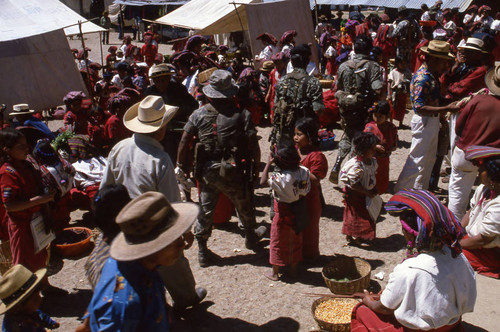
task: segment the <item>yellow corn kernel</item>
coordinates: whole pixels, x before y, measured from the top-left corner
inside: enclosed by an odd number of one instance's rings
[[[333,298],[320,303],[315,310],[315,314],[316,318],[328,323],[339,324],[345,324],[350,323],[351,319],[351,314],[353,309],[357,303],[357,301],[351,299]]]

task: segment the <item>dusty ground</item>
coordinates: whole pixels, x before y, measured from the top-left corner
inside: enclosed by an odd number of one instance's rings
[[[403,258],[405,242],[401,234],[399,221],[388,215],[382,215],[377,226],[377,239],[372,249],[364,249],[346,246],[341,232],[343,205],[339,187],[334,186],[325,179],[322,183],[324,196],[327,204],[320,222],[320,238],[321,258],[312,266],[302,266],[302,270],[296,282],[271,282],[262,275],[269,268],[267,246],[269,240],[263,240],[267,248],[256,254],[244,248],[244,241],[238,230],[235,217],[222,229],[215,229],[209,243],[210,248],[221,257],[216,266],[203,269],[198,266],[196,245],[186,252],[198,284],[208,289],[208,297],[199,307],[188,312],[178,326],[178,331],[307,331],[318,329],[311,315],[312,299],[303,293],[330,293],[321,276],[321,269],[336,253],[360,257],[369,261],[372,267],[372,288],[376,290],[384,286],[391,271]],[[78,318],[83,314],[91,296],[90,288],[84,276],[83,267],[86,257],[75,259],[61,259],[54,255],[51,264],[51,283],[70,292],[68,296],[46,299],[44,309],[61,323],[60,331],[72,331],[78,324]],[[499,281],[478,276],[478,299],[475,312],[464,316],[468,331],[499,331],[495,323],[500,311],[492,292],[499,296]],[[411,139],[410,129],[399,131],[400,145],[391,158],[391,189],[406,159]],[[269,202],[268,189],[256,189],[257,218],[259,222],[269,223]],[[269,128],[259,128],[260,141],[264,161],[267,157]],[[94,51],[99,49],[96,36],[88,35],[86,42]],[[337,151],[329,151],[324,153],[332,167]],[[82,225],[82,212],[73,213],[73,221]],[[375,281],[373,275],[379,272],[385,272],[384,280]],[[70,43],[73,48],[80,42],[74,39]],[[98,59],[98,53],[91,53],[91,58]],[[410,122],[410,114],[405,117],[405,124]],[[386,202],[390,197],[389,193],[382,196]],[[112,42],[117,42],[116,35],[111,35]],[[337,142],[341,133],[336,129]],[[445,185],[441,183],[441,188],[446,189]]]

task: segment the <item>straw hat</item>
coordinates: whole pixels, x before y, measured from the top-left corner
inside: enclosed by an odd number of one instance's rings
[[[199,211],[198,205],[191,203],[169,203],[166,197],[162,193],[149,191],[143,194],[130,201],[120,212],[116,218],[116,222],[120,227],[121,231],[113,241],[111,245],[110,252],[111,257],[119,261],[129,261],[141,259],[157,252],[165,248],[172,243],[188,230],[194,222],[198,215]]]
[[[203,87],[203,92],[207,97],[211,98],[220,99],[224,99],[232,97],[238,92],[238,87],[235,82],[230,72],[223,70],[218,69],[213,72],[208,80],[209,84]]]
[[[148,76],[151,78],[168,75],[172,75],[175,74],[175,70],[170,66],[167,64],[161,63],[163,64],[153,65],[149,70]]]
[[[179,108],[178,107],[164,104],[162,97],[150,95],[144,98],[142,101],[135,104],[126,111],[123,121],[126,128],[136,133],[153,133],[168,123],[174,116]]]
[[[268,72],[272,70],[275,66],[273,61],[267,60],[269,61],[265,61],[260,69],[261,71]]]
[[[491,93],[497,96],[500,96],[500,65],[490,69],[486,74],[485,77],[485,82],[487,87]]]
[[[29,109],[29,105],[27,104],[15,104],[17,105],[13,105],[13,112],[9,113],[10,116],[23,115],[27,114],[31,114],[35,113],[35,111]]]
[[[468,49],[481,52],[484,53],[489,53],[483,49],[485,44],[484,41],[478,38],[470,37],[467,40],[465,45],[463,46],[457,47],[460,49]]]
[[[208,81],[213,72],[217,70],[216,66],[203,71],[198,74],[198,83],[202,85],[204,85],[208,84]]]
[[[3,303],[0,303],[0,315],[12,308],[23,300],[33,292],[39,284],[47,272],[46,268],[41,269],[33,273],[25,267],[23,265],[17,264],[4,273],[0,282],[0,299]]]
[[[449,53],[450,48],[450,44],[448,42],[437,40],[431,40],[428,46],[421,47],[421,51],[428,55],[439,58],[450,60],[454,58],[453,54]]]

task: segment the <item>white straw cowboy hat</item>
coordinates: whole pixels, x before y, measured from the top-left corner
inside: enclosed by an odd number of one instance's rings
[[[128,109],[125,114],[123,120],[125,127],[131,131],[137,133],[152,133],[163,127],[165,125],[172,119],[178,110],[178,107],[164,104],[162,97],[150,95],[144,98],[142,101],[135,104]]]
[[[31,114],[35,113],[35,111],[30,109],[28,104],[15,104],[17,105],[13,105],[13,112],[9,113],[9,116],[23,115],[27,114]]]
[[[439,58],[446,59],[450,60],[454,58],[453,54],[449,53],[450,48],[450,44],[448,42],[437,40],[432,40],[428,45],[421,48],[422,52],[423,52],[427,55],[428,55]]]
[[[171,65],[163,63],[164,64],[153,65],[149,70],[148,74],[149,78],[153,78],[161,76],[169,75],[173,75],[175,74],[175,70]]]
[[[157,252],[165,248],[172,243],[191,228],[198,215],[199,211],[198,205],[194,203],[169,203],[166,197],[162,193],[149,191],[143,194],[128,203],[120,212],[116,218],[116,222],[120,227],[121,231],[113,241],[111,245],[110,252],[111,257],[119,261],[129,261],[141,259]]]
[[[487,87],[491,93],[497,96],[500,96],[500,65],[490,69],[486,74],[485,77],[485,82]]]
[[[0,281],[0,299],[2,303],[0,303],[0,314],[2,314],[9,310],[26,298],[33,292],[43,279],[47,271],[46,267],[33,273],[25,267],[23,265],[17,264],[4,273]]]
[[[484,50],[484,48],[485,44],[483,40],[479,39],[480,38],[469,37],[466,42],[465,45],[457,47],[460,49],[468,49],[481,52],[484,53],[488,53],[488,52]]]

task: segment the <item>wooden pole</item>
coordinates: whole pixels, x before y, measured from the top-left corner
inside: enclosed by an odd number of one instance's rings
[[[101,63],[101,65],[105,66],[104,65],[103,50],[102,44],[103,46],[102,42],[102,38],[103,34],[102,32],[99,32],[100,40],[99,44],[100,46]],[[108,33],[109,34],[109,30]],[[109,35],[108,36],[109,39]]]
[[[236,5],[237,3],[233,1],[232,4],[234,5],[235,11],[237,15],[240,25],[241,29],[243,33],[244,34],[245,34],[245,30],[239,13]],[[252,66],[253,68],[253,55],[251,54],[250,59],[250,63]],[[248,31],[247,29],[247,35],[248,41],[250,44],[250,36]],[[251,49],[250,52],[251,53]]]
[[[88,64],[86,64],[85,67],[87,75],[87,77],[86,78],[88,87],[90,88],[88,92],[91,99],[92,104],[94,104],[94,101],[92,88],[90,78],[90,74],[88,66]],[[82,30],[82,24],[80,20],[78,25],[79,27],[79,35],[81,39],[82,47],[84,54],[85,52],[85,43]]]

